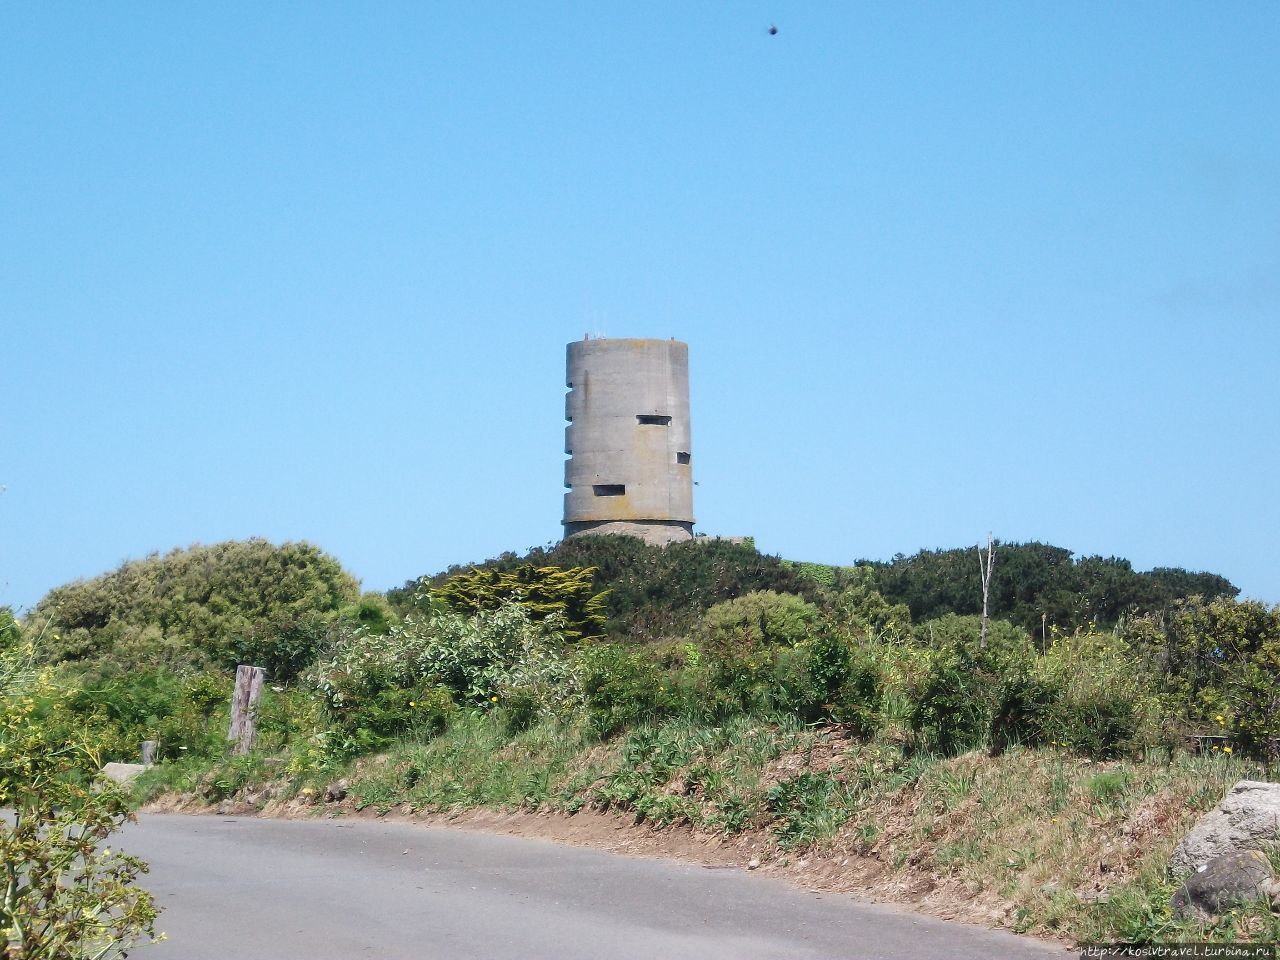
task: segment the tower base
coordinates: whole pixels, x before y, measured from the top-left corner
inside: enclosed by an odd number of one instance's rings
[[[576,521],[564,523],[565,539],[588,535],[620,535],[636,537],[651,545],[665,546],[669,544],[693,539],[692,522],[664,520],[603,520],[599,521]]]

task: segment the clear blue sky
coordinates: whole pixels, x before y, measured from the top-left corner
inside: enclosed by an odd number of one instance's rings
[[[1280,3],[833,3],[751,1],[697,4],[7,4],[0,16],[0,347],[4,363],[0,515],[0,603],[29,607],[50,587],[173,546],[253,536],[312,540],[376,590],[449,565],[559,538],[565,343],[584,335],[679,337],[690,344],[698,530],[754,536],[766,552],[836,563],[1000,537],[1223,573],[1255,598],[1280,601],[1280,399]]]

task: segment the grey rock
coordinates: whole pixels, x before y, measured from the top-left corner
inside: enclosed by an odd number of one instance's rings
[[[115,762],[108,762],[102,769],[102,775],[118,783],[127,784],[149,767],[147,765]]]
[[[1200,871],[1190,876],[1172,897],[1171,904],[1174,913],[1178,918],[1208,920],[1233,906],[1257,899],[1267,898],[1272,886],[1274,873],[1266,855],[1256,850],[1235,852],[1214,858]]]
[[[1280,783],[1241,781],[1234,785],[1217,807],[1200,818],[1186,837],[1179,843],[1170,860],[1170,871],[1177,878],[1201,869],[1216,857],[1235,852],[1260,849],[1267,844],[1280,841]]]
[[[326,802],[339,802],[346,798],[349,788],[349,783],[346,779],[342,779],[330,784],[326,788],[324,797]]]

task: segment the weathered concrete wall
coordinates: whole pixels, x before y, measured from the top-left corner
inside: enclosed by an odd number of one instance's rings
[[[566,539],[571,537],[592,534],[608,534],[632,536],[651,544],[664,546],[670,543],[693,539],[692,524],[678,521],[652,520],[635,520],[631,521],[598,521],[568,522],[564,524]]]
[[[674,340],[602,339],[571,342],[567,348],[566,446],[564,516],[565,534],[627,532],[655,543],[690,538],[694,519],[692,505],[692,457],[689,409],[687,344]]]

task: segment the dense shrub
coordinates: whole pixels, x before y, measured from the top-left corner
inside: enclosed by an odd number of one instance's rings
[[[614,643],[588,644],[578,653],[575,664],[583,702],[591,725],[601,736],[609,736],[644,722],[652,722],[680,708],[680,691],[674,678],[663,669],[654,654],[647,650]]]
[[[0,654],[16,647],[21,637],[21,630],[11,608],[6,606],[0,606]]]
[[[292,543],[279,546],[257,539],[194,547],[123,564],[114,572],[54,589],[41,600],[29,618],[43,627],[47,640],[46,654],[52,661],[108,659],[127,666],[170,666],[235,665],[238,643],[260,631],[335,617],[340,607],[358,600],[357,584],[334,559],[307,543]]]
[[[262,667],[273,682],[290,684],[303,671],[316,661],[319,654],[335,644],[344,626],[330,615],[313,614],[297,618],[285,618],[259,622],[229,639],[226,644],[227,656],[222,659],[225,664],[250,664]]]
[[[682,636],[694,627],[707,609],[715,604],[757,590],[795,593],[814,601],[822,588],[781,559],[760,554],[752,544],[703,537],[665,547],[649,545],[634,537],[609,535],[570,538],[550,548],[533,548],[523,555],[508,553],[475,566],[480,570],[512,571],[523,565],[594,569],[593,591],[604,592],[607,617],[605,632],[610,640],[645,642]],[[403,589],[390,591],[388,597],[399,610],[412,610],[419,581],[410,581]],[[433,587],[468,569],[471,565],[454,567],[429,579]]]
[[[109,664],[95,669],[60,670],[55,682],[67,692],[61,702],[62,710],[48,719],[59,730],[85,729],[101,751],[103,760],[137,762],[142,740],[158,741],[158,758],[174,759],[183,756],[214,756],[224,751],[226,742],[226,718],[234,680],[230,673],[201,673],[178,675],[164,669],[123,671]]]
[[[1001,544],[997,544],[990,613],[1038,634],[1043,622],[1067,632],[1099,625],[1113,625],[1124,616],[1164,610],[1177,599],[1199,594],[1206,597],[1233,597],[1240,591],[1223,577],[1208,573],[1194,573],[1174,568],[1159,568],[1145,573],[1135,572],[1127,559],[1095,556],[1075,558],[1071,550],[1039,543]],[[980,614],[982,601],[974,547],[944,550],[924,550],[910,556],[899,555],[888,563],[865,563],[874,573],[874,587],[892,603],[905,603],[917,621],[935,618],[948,613]]]
[[[1012,745],[1052,745],[1100,760],[1134,752],[1158,737],[1158,716],[1152,690],[1125,643],[1111,634],[1084,633],[1058,637],[1045,656],[1037,655],[1026,634],[1001,620],[991,622],[985,647],[979,646],[979,618],[951,616],[927,623],[917,634],[932,644],[924,651],[924,668],[912,681],[910,721],[918,744],[930,750],[949,754],[984,746],[998,752]]]
[[[1057,638],[1045,656],[1036,665],[1036,679],[1046,691],[1044,702],[1037,705],[1034,721],[1041,742],[1051,742],[1097,759],[1112,758],[1132,751],[1157,737],[1157,712],[1152,688],[1138,663],[1133,660],[1125,643],[1114,635],[1086,633]]]
[[[1268,759],[1280,759],[1280,683],[1277,679],[1280,662],[1280,606],[1221,598],[1209,601],[1194,598],[1178,603],[1165,615],[1140,618],[1127,625],[1123,633],[1143,661],[1169,711],[1180,714],[1193,732],[1226,732],[1240,748]]]
[[[458,710],[450,689],[425,680],[407,687],[390,686],[368,690],[360,697],[346,697],[335,705],[330,704],[330,716],[345,753],[358,754],[382,748],[396,738],[408,735],[430,737],[442,732]]]
[[[814,635],[822,618],[818,608],[797,596],[767,590],[750,592],[740,597],[719,603],[710,608],[703,617],[701,635],[709,647],[716,650],[753,649],[766,645],[794,647]]]
[[[451,712],[434,690],[445,691],[452,703],[489,710],[515,697],[543,716],[576,701],[576,681],[555,619],[536,623],[524,608],[514,603],[469,617],[441,610],[424,617],[409,617],[385,635],[377,636],[360,629],[349,633],[338,643],[333,657],[319,666],[316,679],[328,713],[340,729],[358,738],[357,747],[368,747],[393,734],[419,727],[424,710],[429,714],[428,728],[440,727]]]
[[[597,635],[603,630],[605,621],[605,597],[592,586],[596,570],[591,567],[560,568],[525,563],[509,571],[494,569],[477,569],[455,574],[429,590],[432,596],[442,601],[452,610],[467,615],[482,611],[494,610],[513,602],[520,604],[535,622],[558,618],[560,632],[568,639],[577,640]]]
[[[838,589],[827,598],[825,604],[835,622],[859,635],[872,635],[879,639],[895,642],[908,642],[914,635],[911,611],[906,604],[890,602],[874,588],[874,578],[869,567],[848,569],[838,584]]]
[[[849,643],[838,673],[831,673],[825,665],[817,672],[827,678],[826,710],[834,720],[850,725],[857,732],[864,735],[870,734],[878,728],[882,719],[881,705],[886,682],[881,663],[864,643]]]
[[[1031,672],[1032,651],[1028,637],[1011,624],[993,620],[989,625],[985,646],[981,644],[979,618],[950,615],[922,625],[916,634],[929,644],[924,670],[913,693],[910,722],[922,747],[948,755],[992,743],[993,728],[1004,741],[1018,740],[1026,732],[1017,724],[1023,708],[1020,700],[1030,693],[1026,682]]]

